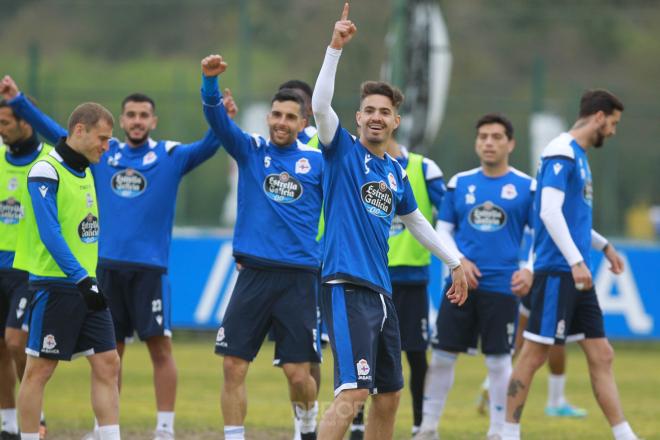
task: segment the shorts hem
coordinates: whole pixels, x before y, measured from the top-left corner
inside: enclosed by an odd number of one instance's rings
[[[291,359],[293,358],[281,359],[273,359],[273,366],[280,367],[286,364],[314,363],[321,363],[322,360],[320,356],[311,356],[304,358],[299,358]]]
[[[251,355],[244,352],[233,351],[231,350],[227,350],[220,348],[220,349],[216,347],[215,352],[216,355],[224,357],[226,356],[230,356],[237,357],[244,360],[248,362],[252,362],[256,357],[256,355]]]
[[[143,342],[150,338],[160,336],[164,336],[170,338],[172,338],[172,331],[169,329],[165,329],[161,332],[151,332],[147,334],[142,335],[138,333],[138,338]]]
[[[403,389],[404,388],[404,384],[403,383],[399,383],[399,384],[393,386],[381,387],[376,387],[371,390],[371,394],[375,395],[378,394],[383,394],[397,392]]]
[[[555,345],[557,342],[555,338],[538,335],[525,330],[523,333],[523,337],[533,342],[534,342],[545,345]]]
[[[579,341],[586,339],[586,337],[584,333],[578,333],[580,334],[568,335],[566,338],[566,343],[578,342]]]
[[[358,389],[358,386],[357,382],[353,382],[349,383],[346,383],[341,385],[334,390],[334,397],[336,398],[342,391],[347,390],[354,389]]]

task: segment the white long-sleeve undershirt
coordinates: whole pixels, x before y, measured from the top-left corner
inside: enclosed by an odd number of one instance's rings
[[[409,214],[400,216],[400,218],[411,233],[422,245],[448,265],[450,269],[454,269],[460,265],[460,258],[454,243],[454,251],[450,247],[450,242],[442,240],[418,208],[416,210]]]
[[[335,78],[338,64],[342,51],[328,47],[326,53],[323,64],[319,73],[314,89],[312,99],[312,108],[318,132],[318,137],[321,144],[326,145],[331,143],[335,135],[338,128],[339,120],[338,116],[331,106],[334,90]]]

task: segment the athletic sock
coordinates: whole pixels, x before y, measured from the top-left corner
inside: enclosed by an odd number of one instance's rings
[[[638,438],[632,429],[627,421],[618,424],[614,426],[612,426],[612,430],[615,440],[634,440],[638,439]]]
[[[436,431],[439,420],[442,414],[448,393],[452,386],[454,381],[455,365],[457,358],[456,354],[440,350],[433,350],[432,355],[431,363],[428,370],[425,387],[423,407],[423,417],[420,428],[421,431]]]
[[[552,407],[557,407],[561,406],[566,402],[564,393],[565,389],[565,385],[566,377],[564,374],[558,375],[550,374],[548,378],[548,395],[547,406]]]
[[[21,432],[21,439],[24,440],[39,440],[39,434],[37,433],[25,433]]]
[[[160,431],[164,431],[173,434],[174,432],[174,412],[166,412],[158,411],[157,414],[157,421],[156,430]]]
[[[489,413],[490,419],[490,423],[488,435],[500,434],[505,422],[507,393],[508,385],[512,370],[511,355],[487,355],[485,360],[488,371],[490,409]]]
[[[17,413],[16,408],[9,408],[5,409],[0,409],[0,417],[2,421],[0,431],[5,431],[14,434],[18,433]]]
[[[412,400],[413,414],[413,426],[420,427],[422,420],[422,414],[424,394],[424,387],[425,377],[428,369],[428,365],[425,351],[408,351],[406,354],[410,368],[410,378],[409,382]]]
[[[513,423],[505,422],[503,428],[501,438],[502,436],[502,440],[520,440],[520,423]]]
[[[245,440],[245,431],[244,426],[230,425],[225,425],[224,428],[224,432],[225,440]]]
[[[300,430],[301,436],[305,434],[312,433],[316,432],[316,420],[318,413],[318,402],[315,402],[313,406],[308,409],[304,409],[302,406],[294,405],[294,410],[296,414],[296,418],[300,421]]]
[[[351,424],[350,431],[363,431],[363,433],[365,429],[364,420],[364,406],[362,406],[358,411]]]
[[[119,425],[106,425],[104,426],[100,426],[98,432],[99,430],[99,436],[100,440],[120,440],[120,429]]]

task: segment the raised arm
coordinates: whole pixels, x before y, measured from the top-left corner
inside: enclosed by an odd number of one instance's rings
[[[334,86],[337,67],[342,50],[345,44],[351,40],[357,29],[354,23],[348,19],[349,9],[349,4],[345,3],[340,20],[336,22],[329,47],[327,48],[325,58],[316,82],[312,98],[312,107],[318,131],[318,138],[322,145],[326,146],[330,145],[335,136],[339,123],[339,118],[331,106],[332,99],[334,92]]]
[[[44,138],[49,142],[55,144],[62,137],[67,136],[67,131],[51,118],[33,104],[21,93],[16,84],[10,76],[6,75],[0,83],[0,93],[8,102],[11,106],[15,114],[27,122]]]

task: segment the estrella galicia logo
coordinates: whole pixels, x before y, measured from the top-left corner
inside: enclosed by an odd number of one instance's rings
[[[380,217],[387,217],[393,212],[393,196],[392,192],[385,182],[381,180],[382,181],[376,182],[374,181],[364,184],[361,189],[361,195],[363,203],[367,211],[371,214]]]
[[[98,241],[99,233],[99,225],[98,218],[91,213],[88,213],[86,217],[82,220],[78,227],[78,233],[80,238],[83,243],[93,243]]]
[[[486,201],[486,202],[475,207],[470,211],[468,219],[470,224],[476,229],[481,231],[488,232],[496,231],[502,228],[506,224],[507,218],[506,212],[501,208],[490,201]]]
[[[587,180],[584,182],[583,191],[583,196],[586,203],[590,206],[592,206],[593,196],[593,185],[591,180]]]
[[[7,200],[0,201],[0,222],[6,224],[17,224],[23,216],[22,209],[20,202],[10,196]]]
[[[130,168],[129,168],[116,172],[111,178],[111,185],[114,192],[120,196],[128,198],[136,197],[143,193],[147,186],[147,182],[144,176],[139,172]]]
[[[406,229],[405,225],[399,216],[394,216],[391,223],[389,231],[389,237],[397,236],[398,235],[402,233]]]
[[[280,203],[290,203],[299,199],[303,192],[303,185],[294,177],[285,171],[280,173],[267,175],[264,181],[263,188],[267,196],[274,201]]]

